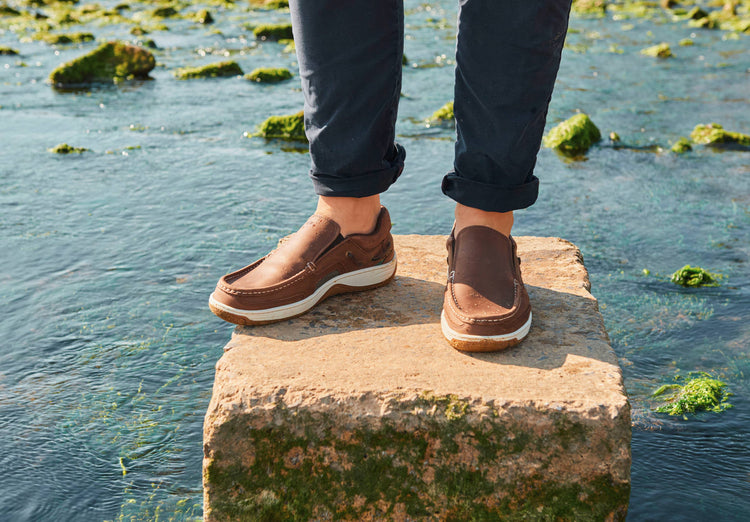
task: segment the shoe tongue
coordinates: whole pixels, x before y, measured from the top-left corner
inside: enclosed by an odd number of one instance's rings
[[[296,274],[305,268],[308,262],[314,262],[339,236],[340,228],[338,224],[329,218],[313,214],[308,220],[298,231],[287,238],[255,269],[243,278],[243,285],[253,288],[268,286],[278,283]]]

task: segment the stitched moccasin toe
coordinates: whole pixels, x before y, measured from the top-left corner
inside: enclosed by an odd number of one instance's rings
[[[394,277],[397,263],[390,232],[391,222],[387,210],[382,206],[375,229],[371,234],[358,234],[342,237],[337,223],[323,216],[313,215],[297,232],[281,242],[276,250],[252,264],[222,277],[209,300],[209,306],[216,315],[229,322],[242,325],[263,324],[283,320],[302,314],[327,297],[335,294],[365,290],[384,285]]]
[[[514,240],[490,228],[481,226],[472,226],[462,229],[456,236],[452,233],[447,242],[449,273],[445,294],[441,322],[443,335],[455,349],[470,352],[484,352],[501,350],[519,343],[528,333],[531,323],[531,309],[528,296],[521,277],[520,264]]]

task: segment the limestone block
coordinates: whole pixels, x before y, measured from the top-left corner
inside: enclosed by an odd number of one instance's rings
[[[517,237],[523,274],[533,306],[533,324],[529,337],[516,347],[497,353],[468,355],[454,350],[441,337],[439,319],[446,274],[444,237],[435,236],[397,236],[399,266],[395,282],[375,291],[333,297],[299,318],[273,325],[237,328],[217,366],[213,394],[204,423],[204,512],[206,521],[243,520],[625,520],[630,486],[630,410],[617,361],[611,347],[577,247],[559,238]]]

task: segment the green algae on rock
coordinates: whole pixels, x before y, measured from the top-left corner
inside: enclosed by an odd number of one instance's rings
[[[607,5],[605,0],[573,0],[572,7],[573,11],[579,14],[592,14],[601,16],[605,14]]]
[[[18,51],[12,48],[8,47],[0,46],[0,56],[15,56],[19,54]]]
[[[646,48],[640,51],[641,54],[648,56],[659,58],[668,58],[674,56],[668,43],[661,43],[656,45]]]
[[[689,287],[710,286],[712,287],[719,286],[718,280],[719,280],[723,277],[719,274],[715,274],[699,267],[693,267],[689,265],[685,265],[685,266],[673,273],[670,279],[671,282],[682,286]]]
[[[198,79],[224,77],[230,77],[243,75],[244,73],[240,66],[235,61],[226,61],[218,63],[210,64],[204,66],[181,68],[175,71],[174,74],[177,78],[182,80],[191,79]]]
[[[257,133],[251,136],[257,136],[269,139],[278,139],[292,141],[307,141],[304,126],[304,113],[301,111],[292,115],[276,116],[272,116],[268,118],[261,124]]]
[[[76,32],[78,33],[58,34],[39,34],[35,36],[35,38],[43,41],[48,44],[53,45],[79,43],[90,42],[96,39],[92,33],[84,32]]]
[[[245,75],[245,79],[256,82],[263,83],[275,83],[287,80],[293,77],[292,73],[287,68],[257,68]]]
[[[680,137],[671,147],[671,151],[678,154],[681,154],[692,150],[692,147],[688,139],[684,137]]]
[[[549,133],[544,137],[543,141],[545,147],[555,149],[567,156],[576,156],[584,154],[593,144],[601,140],[601,133],[589,116],[584,113],[579,113],[551,129]]]
[[[198,23],[206,25],[214,23],[213,17],[208,10],[202,9],[196,14],[195,19]]]
[[[453,124],[455,123],[454,106],[454,102],[450,101],[443,106],[432,114],[428,121],[429,124],[442,124],[446,123]]]
[[[263,24],[256,27],[253,31],[254,36],[258,39],[276,41],[284,39],[293,39],[292,26],[291,24]]]
[[[744,146],[750,146],[750,135],[748,135],[737,132],[726,131],[720,124],[714,123],[696,125],[689,137],[697,144],[709,145],[736,144]]]
[[[719,413],[733,406],[726,401],[732,394],[728,392],[726,383],[713,378],[709,374],[701,373],[699,377],[690,378],[684,385],[672,384],[662,386],[655,391],[652,396],[657,397],[667,394],[666,404],[657,407],[655,411],[672,415],[684,415],[688,413],[697,413],[705,411]]]
[[[48,149],[49,152],[57,154],[68,154],[75,153],[79,154],[90,150],[82,147],[74,147],[69,145],[65,143],[62,143],[52,148]]]
[[[148,79],[148,74],[155,66],[155,58],[149,51],[143,48],[119,42],[107,42],[89,53],[57,67],[50,75],[49,80],[53,85],[62,87],[83,85],[99,82],[116,82],[127,79]]]
[[[251,5],[265,9],[274,10],[284,9],[289,7],[289,3],[288,0],[248,0]]]

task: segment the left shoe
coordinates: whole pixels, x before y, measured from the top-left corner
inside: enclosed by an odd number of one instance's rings
[[[483,225],[463,228],[457,235],[452,232],[447,242],[449,272],[441,318],[442,332],[449,344],[457,350],[468,352],[488,352],[502,350],[518,344],[529,333],[532,317],[529,298],[521,277],[520,260],[517,255],[515,240]]]

